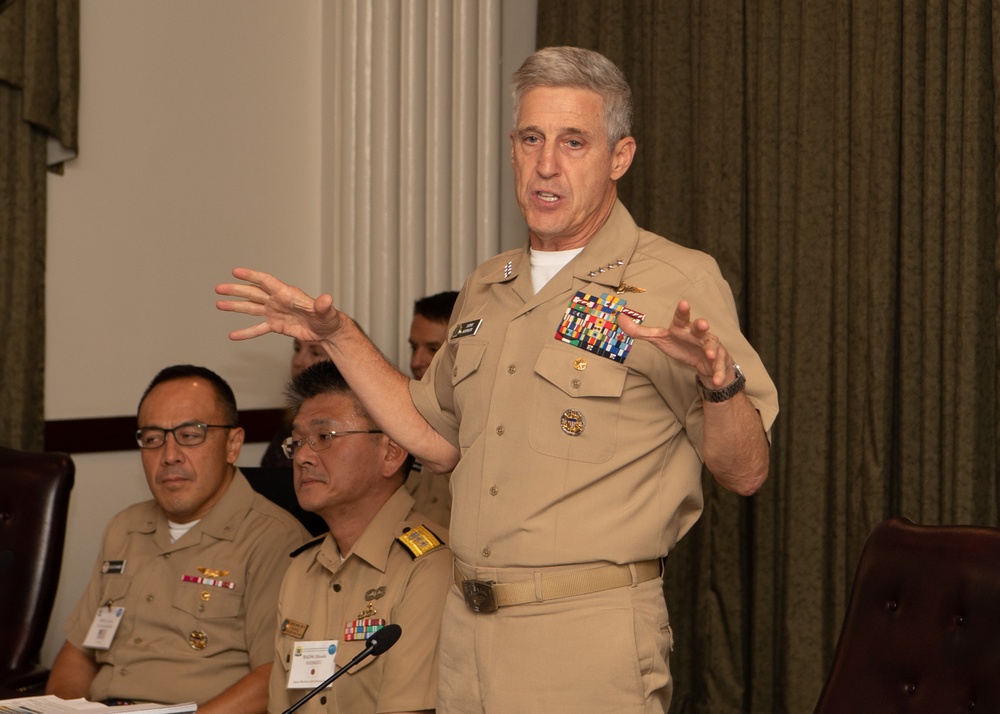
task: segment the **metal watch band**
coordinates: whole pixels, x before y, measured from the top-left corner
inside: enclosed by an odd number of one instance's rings
[[[696,376],[696,386],[703,400],[713,403],[718,403],[725,402],[745,388],[746,384],[746,379],[739,366],[735,364],[733,366],[736,377],[734,381],[728,385],[719,389],[708,389],[704,387],[700,380]]]

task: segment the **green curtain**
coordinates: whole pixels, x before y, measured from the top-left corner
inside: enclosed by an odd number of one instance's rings
[[[79,0],[0,0],[0,341],[0,445],[36,452],[43,447],[44,427],[45,287],[46,228],[46,170],[49,156],[48,139],[53,136],[64,149],[75,153],[79,64]]]
[[[621,65],[636,92],[637,161],[621,184],[622,199],[643,227],[716,256],[735,293],[746,331],[778,385],[781,409],[773,434],[771,477],[762,492],[748,500],[721,491],[706,473],[706,510],[700,523],[668,558],[667,598],[678,643],[671,661],[677,679],[673,712],[808,712],[815,704],[832,657],[861,546],[874,523],[896,514],[918,522],[998,525],[998,179],[1000,44],[1000,0],[853,1],[847,0],[539,0],[538,46],[569,44],[597,49]]]

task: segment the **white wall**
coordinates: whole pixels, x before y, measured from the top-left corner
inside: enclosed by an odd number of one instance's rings
[[[322,56],[323,1],[309,0],[83,0],[81,18],[80,156],[49,180],[45,418],[52,420],[131,415],[147,382],[162,367],[183,361],[208,366],[229,380],[243,409],[278,407],[291,351],[287,339],[271,335],[244,343],[229,342],[228,331],[251,323],[249,319],[215,311],[213,286],[228,279],[232,266],[261,267],[314,294],[320,289],[321,152],[324,127],[320,101],[322,75],[336,70]],[[77,469],[60,586],[42,658],[49,665],[64,640],[62,624],[86,583],[103,527],[117,510],[149,496],[136,452],[73,454]],[[504,70],[507,77],[534,47],[535,0],[504,0]],[[520,219],[509,189],[505,188],[503,225],[516,225]],[[264,444],[245,445],[240,464],[258,464]],[[505,247],[519,244],[516,227]],[[508,128],[510,107],[505,103],[503,126]],[[506,129],[498,139],[506,147]]]
[[[266,268],[311,291],[319,287],[320,2],[257,0],[84,0],[81,15],[80,156],[67,164],[65,174],[49,179],[46,363],[46,419],[133,415],[142,389],[161,367],[182,362],[205,365],[219,372],[234,387],[240,408],[278,407],[289,366],[290,343],[277,335],[241,343],[229,342],[227,332],[250,321],[216,311],[214,288],[237,265]],[[104,523],[125,505],[148,497],[137,453],[74,454],[77,469],[61,583],[42,659],[49,663],[63,640],[62,623],[86,582]],[[257,463],[263,446],[245,449],[241,463]]]

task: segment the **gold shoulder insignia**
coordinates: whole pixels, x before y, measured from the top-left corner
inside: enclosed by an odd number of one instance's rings
[[[444,546],[443,542],[432,532],[425,525],[418,525],[413,527],[406,527],[396,540],[408,549],[414,559],[422,556],[432,551]]]

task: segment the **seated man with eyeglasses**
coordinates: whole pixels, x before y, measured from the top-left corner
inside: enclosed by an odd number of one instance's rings
[[[332,361],[316,363],[295,378],[287,391],[294,416],[292,434],[282,446],[293,464],[296,496],[303,509],[322,515],[331,532],[299,549],[281,585],[268,710],[275,714],[286,710],[366,649],[366,639],[390,623],[401,627],[401,638],[390,651],[362,661],[296,711],[307,714],[415,712],[433,710],[436,706],[438,637],[445,598],[454,574],[451,552],[444,544],[445,529],[414,510],[414,501],[404,486],[406,452],[380,430],[368,415]]]
[[[232,390],[220,376],[203,367],[180,365],[163,369],[152,381],[139,402],[137,439],[147,483],[154,499],[133,505],[116,515],[106,528],[90,582],[66,623],[67,638],[52,668],[46,692],[67,699],[84,697],[94,701],[197,702],[200,712],[265,712],[273,652],[274,626],[278,588],[289,561],[288,554],[308,539],[308,534],[293,516],[256,493],[235,467],[245,433],[237,425],[237,407]]]

